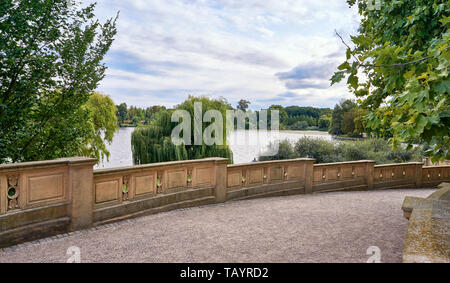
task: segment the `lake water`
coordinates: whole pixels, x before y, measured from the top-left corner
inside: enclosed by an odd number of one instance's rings
[[[234,164],[250,162],[256,157],[267,150],[270,143],[276,140],[280,140],[287,139],[292,142],[296,141],[300,138],[306,136],[315,138],[319,138],[327,140],[331,140],[333,138],[327,132],[313,131],[280,131],[279,133],[270,135],[264,132],[257,133],[256,131],[235,131],[230,133],[229,139],[230,148],[233,152]],[[111,154],[109,160],[95,166],[96,169],[129,166],[133,165],[131,146],[131,135],[135,128],[128,127],[126,128],[121,128],[117,131],[111,144],[106,146]]]

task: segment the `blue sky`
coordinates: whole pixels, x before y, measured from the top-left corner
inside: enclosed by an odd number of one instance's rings
[[[242,98],[251,101],[251,109],[265,108],[272,104],[326,107],[333,107],[340,99],[352,97],[344,83],[329,88],[329,79],[336,68],[345,58],[345,48],[334,34],[335,28],[346,38],[355,33],[360,20],[355,9],[350,9],[344,0],[209,0],[97,0],[96,15],[103,20],[114,15],[119,9],[118,33],[105,62],[108,67],[105,78],[101,83],[98,90],[111,96],[116,104],[124,102],[143,107],[154,105],[172,106],[181,102],[190,94],[225,98],[234,105]]]

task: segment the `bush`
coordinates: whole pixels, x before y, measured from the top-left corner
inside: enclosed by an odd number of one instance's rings
[[[402,148],[393,150],[386,140],[380,139],[370,139],[363,141],[354,141],[334,142],[321,139],[306,137],[302,137],[293,146],[288,140],[280,141],[279,151],[276,155],[267,157],[260,157],[260,160],[275,160],[304,157],[315,158],[317,163],[323,163],[349,161],[366,160],[374,160],[377,164],[409,162],[414,161],[419,161],[423,155],[419,148],[408,151]]]
[[[322,163],[344,161],[338,150],[333,142],[328,141],[321,139],[307,137],[303,137],[295,143],[294,153],[298,157],[304,157],[315,158],[317,163]]]
[[[304,130],[309,126],[307,121],[301,120],[303,121],[297,121],[292,125],[289,127],[291,130]]]
[[[259,157],[259,161],[275,160],[290,159],[295,158],[294,150],[292,145],[289,140],[286,139],[279,142],[278,151],[276,155],[270,156],[261,156]],[[268,147],[274,149],[274,145],[271,143]]]

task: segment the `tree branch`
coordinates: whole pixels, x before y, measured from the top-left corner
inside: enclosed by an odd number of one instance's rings
[[[431,56],[423,57],[417,60],[404,63],[386,64],[377,65],[373,64],[362,64],[358,58],[353,54],[352,53],[352,57],[358,62],[358,66],[365,67],[399,67],[417,63],[433,58],[433,56]],[[336,35],[340,38],[342,42],[347,48],[351,50],[351,49],[348,44],[344,41],[341,35],[335,30]]]

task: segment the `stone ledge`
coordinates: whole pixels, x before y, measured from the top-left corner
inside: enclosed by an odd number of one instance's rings
[[[12,229],[6,231],[0,232],[0,248],[1,248],[21,243],[56,235],[59,234],[67,233],[70,220],[70,217],[63,217],[59,218],[23,226]]]
[[[450,257],[450,184],[444,183],[439,186],[439,190],[435,192],[425,199],[414,197],[406,197],[402,207],[405,216],[409,221],[404,246],[403,262],[414,263],[436,262],[443,263],[450,263]]]
[[[71,157],[69,158],[62,158],[51,160],[40,161],[22,162],[14,163],[0,164],[0,171],[6,171],[24,169],[35,169],[35,168],[39,169],[51,167],[55,166],[68,165],[80,165],[85,164],[89,165],[89,164],[93,165],[97,163],[98,160],[94,158],[76,157]]]

